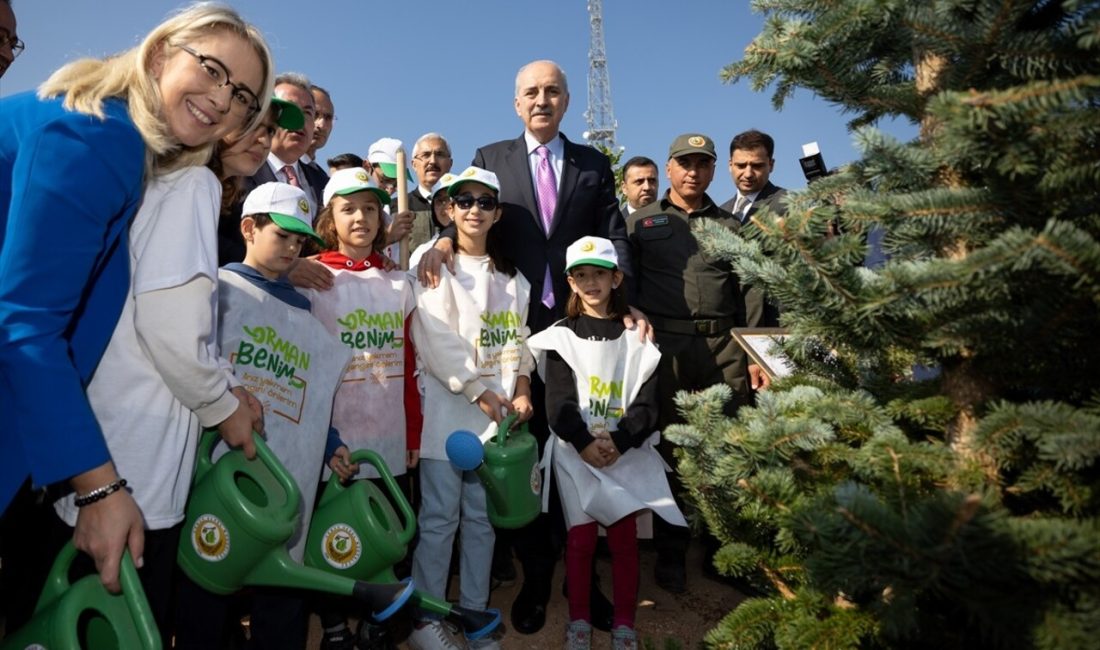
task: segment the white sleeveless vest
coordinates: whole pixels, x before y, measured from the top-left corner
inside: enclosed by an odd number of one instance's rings
[[[264,406],[265,441],[296,481],[302,495],[300,524],[288,543],[291,555],[297,562],[301,560],[322,467],[334,396],[351,356],[348,348],[334,339],[308,311],[291,306],[260,288],[238,273],[221,269],[219,273],[219,339],[221,355],[233,364],[235,375]],[[225,453],[225,444],[219,444],[215,457]]]
[[[545,446],[543,463],[548,472],[552,466],[568,527],[596,521],[605,527],[638,510],[649,509],[673,525],[686,526],[686,521],[675,503],[665,474],[668,469],[656,449],[661,434],[655,431],[640,447],[630,449],[609,467],[595,468],[584,461],[572,444],[553,434]],[[625,410],[637,396],[643,384],[656,370],[660,356],[655,344],[639,342],[636,332],[624,331],[616,340],[596,341],[582,339],[566,327],[552,326],[528,339],[528,346],[537,357],[539,367],[543,367],[546,351],[555,350],[573,371],[577,381],[577,394],[582,416],[593,433],[614,431]],[[546,501],[549,490],[544,490],[544,507]]]
[[[404,374],[414,370],[405,368],[404,321],[415,305],[404,271],[385,272],[380,267],[357,271],[330,268],[334,276],[334,285],[329,291],[309,291],[313,314],[353,355],[336,395],[332,421],[351,451],[364,448],[380,453],[394,477],[406,473],[406,418],[404,408]],[[375,478],[379,475],[370,464],[362,464],[356,478]],[[324,477],[328,478],[332,471],[325,466]]]

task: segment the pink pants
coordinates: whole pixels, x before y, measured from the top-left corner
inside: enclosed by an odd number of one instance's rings
[[[626,626],[633,629],[639,582],[639,557],[636,536],[636,513],[627,516],[607,527],[607,538],[612,557],[613,603],[613,627]],[[597,540],[598,525],[595,521],[570,528],[567,535],[566,566],[570,620],[583,620],[591,622],[590,607],[591,569]]]

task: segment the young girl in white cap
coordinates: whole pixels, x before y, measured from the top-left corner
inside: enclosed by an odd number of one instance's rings
[[[418,520],[420,537],[412,562],[415,586],[434,597],[444,599],[455,529],[461,527],[460,606],[482,611],[487,607],[494,533],[488,518],[486,492],[474,472],[456,469],[447,458],[444,445],[449,434],[458,429],[473,431],[488,440],[506,414],[515,411],[523,422],[532,415],[529,380],[533,363],[525,345],[530,284],[502,254],[492,226],[501,218],[497,175],[473,166],[457,175],[447,191],[450,197],[449,214],[457,228],[457,250],[454,275],[444,270],[438,287],[431,289],[413,283],[417,301],[412,330],[424,376],[426,412],[421,443],[421,477],[422,501]],[[422,619],[408,640],[413,649],[458,647],[438,620]],[[469,641],[467,648],[499,647],[495,639],[488,637]]]
[[[674,503],[665,475],[666,468],[655,448],[658,398],[655,373],[660,355],[655,346],[626,331],[621,318],[627,311],[623,280],[613,244],[607,239],[588,236],[573,243],[566,251],[566,268],[571,293],[566,308],[566,318],[529,339],[528,345],[539,358],[539,371],[545,381],[548,424],[555,435],[548,440],[544,457],[552,465],[568,528],[566,558],[570,621],[566,630],[566,649],[588,649],[591,641],[590,594],[591,568],[599,524],[606,528],[613,566],[614,614],[612,636],[613,648],[632,649],[637,647],[634,619],[639,577],[636,520],[638,512],[648,508],[674,525],[687,525]]]
[[[324,207],[317,218],[317,232],[326,244],[318,260],[334,275],[332,289],[309,292],[314,316],[354,355],[336,395],[333,410],[333,425],[351,449],[368,449],[379,453],[408,496],[406,470],[417,466],[421,425],[419,393],[414,374],[415,358],[408,331],[408,318],[415,305],[411,288],[403,270],[386,271],[381,253],[387,239],[382,207],[390,202],[389,193],[378,187],[363,168],[336,170],[323,191]],[[338,648],[343,640],[350,638],[344,617],[337,606],[322,604],[319,611],[325,635],[323,647]],[[378,472],[369,464],[350,464],[348,457],[336,456],[332,469],[342,478],[379,478]],[[359,631],[379,646],[386,628],[372,625]]]

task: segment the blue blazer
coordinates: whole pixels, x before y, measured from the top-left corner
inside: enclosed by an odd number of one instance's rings
[[[0,100],[0,418],[0,513],[29,474],[35,487],[61,481],[105,463],[110,457],[103,437],[84,392],[112,335],[129,286],[128,226],[141,201],[145,147],[123,100],[109,100],[104,104],[105,119],[64,110],[59,99],[40,100],[30,91]]]

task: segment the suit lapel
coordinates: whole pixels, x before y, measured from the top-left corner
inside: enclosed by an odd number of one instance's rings
[[[579,169],[576,159],[576,146],[565,138],[562,133],[563,147],[562,177],[559,187],[555,212],[551,224],[551,228],[548,238],[552,235],[562,220],[567,209],[571,195],[576,187],[579,175]]]
[[[521,199],[518,203],[522,205],[531,206],[531,215],[540,231],[543,230],[534,189],[534,184],[531,174],[526,148],[526,142],[522,134],[517,140],[513,141],[506,154],[504,169],[508,170],[511,177],[509,186],[519,188]]]

